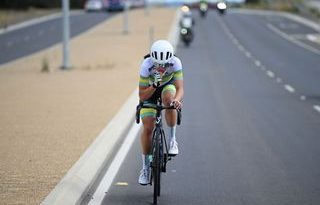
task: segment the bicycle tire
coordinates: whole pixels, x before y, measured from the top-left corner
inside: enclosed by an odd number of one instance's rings
[[[153,168],[152,172],[153,172],[154,187],[153,200],[153,204],[157,204],[157,198],[160,194],[160,176],[161,172],[160,167],[160,138],[161,136],[159,131],[157,129],[155,132],[155,146],[153,150]]]

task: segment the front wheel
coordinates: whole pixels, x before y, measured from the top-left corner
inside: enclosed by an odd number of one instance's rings
[[[160,187],[161,189],[160,182],[161,169],[160,154],[160,140],[161,136],[159,131],[156,131],[155,134],[155,142],[153,152],[153,165],[152,167],[154,184],[153,203],[153,204],[157,204],[157,197],[160,196]]]

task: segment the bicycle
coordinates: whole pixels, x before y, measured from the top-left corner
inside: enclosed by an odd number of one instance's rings
[[[177,124],[180,125],[181,121],[181,110],[173,107],[175,106],[163,106],[161,100],[162,99],[158,99],[157,104],[145,103],[141,102],[137,107],[136,114],[136,123],[139,124],[140,120],[140,110],[143,108],[152,108],[156,110],[156,114],[155,127],[153,131],[152,138],[152,160],[150,166],[152,170],[149,184],[152,186],[152,180],[154,183],[153,204],[157,204],[157,199],[160,195],[161,185],[161,172],[166,172],[166,166],[167,162],[171,160],[172,155],[171,157],[168,153],[168,148],[164,131],[162,124],[162,116],[161,111],[165,109],[177,109]]]

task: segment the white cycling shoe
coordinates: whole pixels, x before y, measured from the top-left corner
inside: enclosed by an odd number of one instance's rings
[[[169,150],[168,152],[169,156],[174,156],[178,155],[179,152],[178,147],[178,143],[174,140],[170,142],[169,146]]]
[[[139,184],[144,185],[146,185],[150,183],[150,170],[151,172],[150,168],[146,168],[148,169],[142,169],[140,172],[139,181],[138,179]]]

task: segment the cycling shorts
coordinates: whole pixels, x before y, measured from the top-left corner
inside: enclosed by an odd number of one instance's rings
[[[165,92],[171,92],[174,96],[176,92],[176,88],[174,84],[173,85],[171,81],[166,84],[156,89],[156,90],[154,93],[148,100],[144,101],[145,102],[155,104],[157,103],[157,99],[162,97],[163,96]],[[143,119],[145,117],[156,117],[156,110],[152,108],[142,108],[140,112],[141,119]]]

